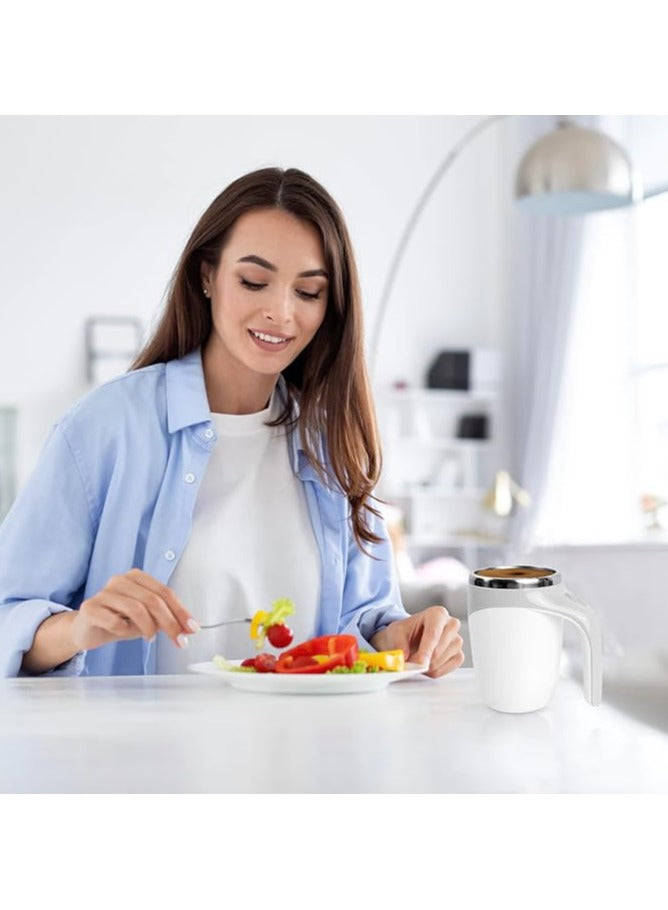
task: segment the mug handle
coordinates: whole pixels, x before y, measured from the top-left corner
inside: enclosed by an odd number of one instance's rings
[[[583,662],[583,687],[586,700],[594,706],[599,705],[602,699],[602,638],[599,620],[590,606],[562,586],[560,590],[552,589],[549,594],[539,589],[527,592],[527,598],[535,609],[570,620],[578,627],[584,640],[585,658]]]

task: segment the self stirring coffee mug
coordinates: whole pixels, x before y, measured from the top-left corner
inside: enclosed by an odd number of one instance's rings
[[[563,619],[571,620],[581,631],[584,645],[583,683],[585,699],[592,705],[599,705],[602,697],[601,634],[599,622],[591,608],[565,588],[558,572],[550,568],[527,566],[502,566],[479,569],[470,574],[468,586],[468,615],[473,666],[483,701],[494,710],[513,713],[534,711],[543,707],[550,701],[558,679],[563,641]]]

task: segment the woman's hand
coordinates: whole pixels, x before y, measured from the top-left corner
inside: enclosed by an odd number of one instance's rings
[[[426,675],[432,677],[442,676],[461,666],[464,661],[463,638],[458,634],[461,624],[457,618],[451,617],[444,606],[432,606],[404,619],[393,622],[373,636],[371,643],[377,650],[403,649],[406,660],[430,666]]]
[[[92,597],[82,602],[72,619],[71,632],[76,651],[93,649],[110,642],[141,637],[151,640],[159,630],[165,632],[178,647],[185,647],[188,642],[187,635],[199,630],[199,626],[171,589],[138,568],[134,568],[123,574],[112,577],[104,588]]]

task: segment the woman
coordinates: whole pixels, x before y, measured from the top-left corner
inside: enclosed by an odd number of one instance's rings
[[[387,533],[370,499],[380,470],[380,452],[363,358],[361,300],[354,257],[343,217],[329,194],[302,170],[269,168],[248,174],[226,187],[200,218],[175,270],[162,321],[129,372],[87,394],[54,426],[31,479],[0,528],[0,673],[6,676],[43,673],[97,675],[184,672],[189,662],[222,653],[229,658],[249,656],[248,625],[204,631],[199,626],[250,616],[281,596],[297,604],[293,625],[296,641],[320,634],[353,633],[364,648],[403,649],[409,659],[429,663],[429,676],[441,676],[463,663],[458,621],[439,605],[409,617],[401,606]]]

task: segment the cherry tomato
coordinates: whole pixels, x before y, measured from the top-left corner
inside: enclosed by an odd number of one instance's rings
[[[293,633],[291,629],[284,624],[270,625],[267,631],[267,637],[271,645],[277,648],[285,648],[293,641]]]
[[[246,667],[251,667],[255,668],[255,658],[249,658],[242,661],[241,666]]]
[[[261,653],[254,658],[254,664],[256,671],[261,673],[266,672],[275,672],[276,658],[272,654]]]

